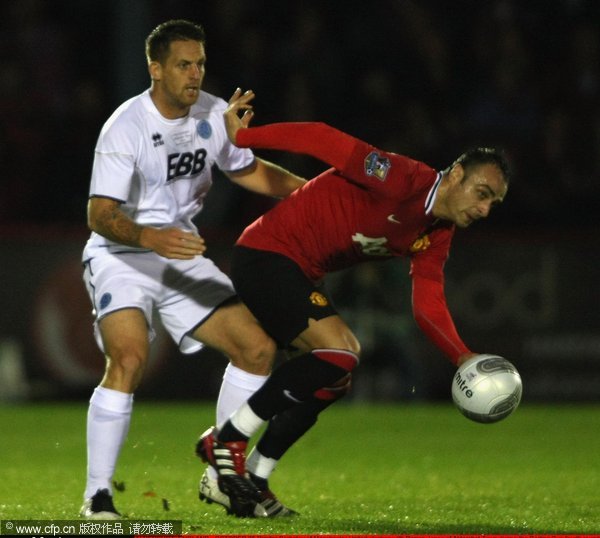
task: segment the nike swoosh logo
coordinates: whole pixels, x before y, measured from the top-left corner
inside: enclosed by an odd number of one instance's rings
[[[285,389],[284,388],[283,393],[288,399],[289,399],[297,403],[302,403],[302,401],[296,398],[291,394],[289,390]]]
[[[389,214],[391,215],[388,215],[387,219],[390,223],[391,222],[398,224],[401,224],[401,221],[397,220],[394,214]]]

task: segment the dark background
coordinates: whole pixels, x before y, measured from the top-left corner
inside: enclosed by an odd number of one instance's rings
[[[204,89],[227,99],[237,86],[257,92],[255,125],[275,121],[325,121],[384,149],[409,155],[441,170],[472,144],[503,146],[515,172],[506,202],[485,222],[457,237],[448,271],[448,297],[462,335],[477,350],[501,353],[514,361],[529,378],[531,398],[591,399],[600,395],[600,323],[597,261],[600,196],[600,2],[593,0],[375,1],[178,0],[22,0],[0,3],[0,235],[2,292],[0,372],[8,371],[1,392],[19,397],[54,397],[87,391],[96,384],[103,364],[90,340],[89,308],[76,262],[87,236],[85,210],[94,147],[101,125],[121,102],[149,87],[143,41],[156,24],[172,18],[188,18],[206,27],[208,61]],[[446,398],[451,367],[416,333],[410,315],[410,287],[403,262],[338,275],[331,279],[338,304],[363,342],[365,352],[355,398]],[[219,176],[199,223],[215,259],[227,270],[228,249],[241,229],[274,202],[241,191]],[[208,351],[185,359],[167,341],[158,383],[149,377],[144,389],[152,396],[213,398],[225,362]],[[97,372],[74,381],[68,374],[57,374],[54,356],[67,355],[65,344],[90,360]],[[264,156],[310,178],[325,167],[305,157],[262,152]],[[47,290],[61,290],[48,314],[39,313]],[[57,328],[58,311],[71,320]]]

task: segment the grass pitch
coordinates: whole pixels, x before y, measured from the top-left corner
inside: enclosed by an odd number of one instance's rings
[[[455,534],[464,533],[585,534],[600,533],[600,405],[522,406],[509,419],[493,425],[476,424],[465,419],[450,405],[387,405],[341,404],[326,411],[318,423],[285,457],[271,479],[273,489],[286,504],[300,512],[301,516],[280,520],[239,519],[226,515],[222,508],[197,501],[197,483],[204,467],[192,452],[197,436],[213,422],[213,404],[161,404],[136,402],[129,439],[121,457],[115,479],[124,486],[124,491],[115,491],[115,506],[130,518],[145,520],[182,520],[184,533],[199,534]],[[85,479],[85,423],[87,403],[0,406],[0,519],[76,520]]]

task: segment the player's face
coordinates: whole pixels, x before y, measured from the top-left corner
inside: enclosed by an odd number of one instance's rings
[[[187,114],[190,108],[198,98],[205,72],[206,56],[204,46],[201,42],[187,40],[185,41],[175,41],[170,44],[169,55],[164,63],[153,62],[150,68],[155,91],[153,96],[161,113],[169,118],[181,117]]]
[[[450,184],[446,196],[446,204],[447,218],[453,222],[459,227],[465,228],[475,221],[487,217],[493,207],[503,201],[507,191],[507,185],[501,172],[498,167],[492,164],[483,164],[470,168],[467,173],[460,165],[460,169],[451,171]]]

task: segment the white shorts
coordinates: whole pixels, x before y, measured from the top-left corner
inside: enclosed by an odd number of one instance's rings
[[[173,260],[162,257],[153,252],[130,252],[117,254],[108,253],[85,261],[83,278],[92,302],[95,319],[94,328],[95,337],[100,349],[104,352],[98,321],[111,312],[127,308],[139,308],[144,314],[148,324],[150,341],[155,334],[152,326],[153,312],[157,311],[165,328],[184,353],[194,353],[203,347],[202,343],[190,337],[189,333],[198,326],[222,303],[236,294],[231,281],[210,259],[198,256],[192,260]]]

